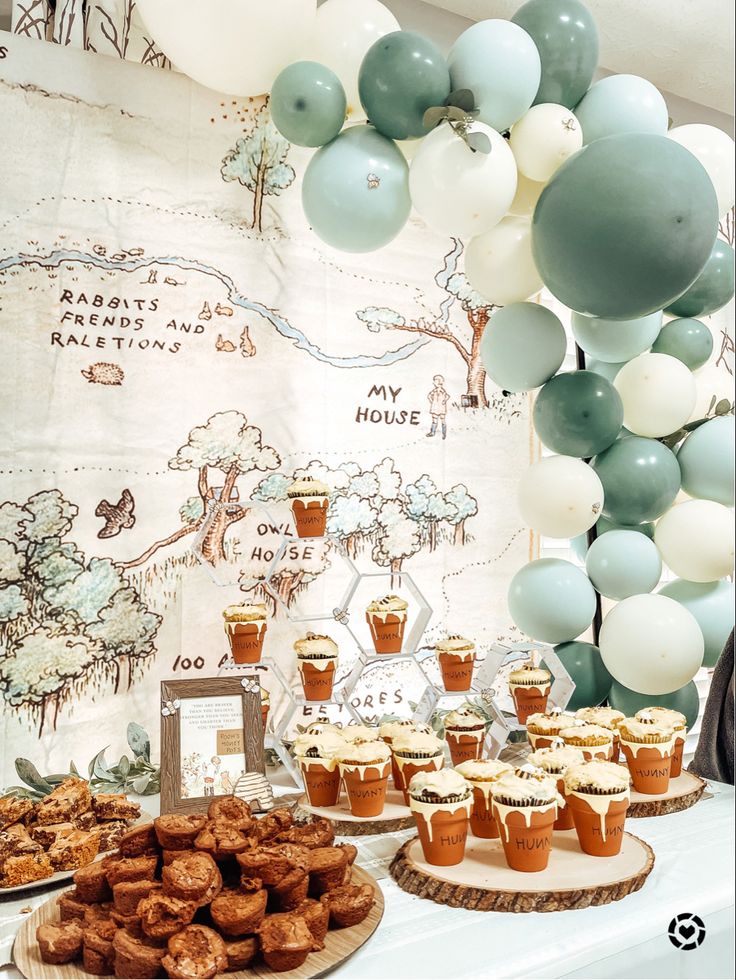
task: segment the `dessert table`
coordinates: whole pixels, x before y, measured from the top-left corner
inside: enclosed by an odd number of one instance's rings
[[[413,835],[412,830],[393,835],[354,838],[359,850],[358,862],[379,880],[385,899],[385,916],[372,940],[331,975],[349,980],[392,977],[413,978],[479,977],[612,978],[726,978],[733,975],[734,893],[731,872],[734,847],[734,788],[711,783],[702,800],[688,811],[635,820],[635,833],[654,847],[656,864],[643,889],[614,904],[572,911],[517,914],[471,911],[439,905],[404,893],[388,875],[388,866],[398,846]],[[51,888],[0,902],[0,980],[15,980],[21,975],[12,964],[12,940],[26,915],[55,893]],[[705,940],[697,950],[681,951],[671,944],[666,933],[671,919],[684,912],[700,915],[706,927]],[[156,812],[156,797],[145,798],[146,810]]]

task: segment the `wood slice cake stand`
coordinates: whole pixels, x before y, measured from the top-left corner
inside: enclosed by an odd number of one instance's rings
[[[689,808],[699,801],[705,791],[707,784],[703,779],[684,770],[681,775],[670,781],[667,792],[660,795],[644,795],[631,789],[631,803],[626,816],[635,818],[658,816],[677,812]]]
[[[358,817],[351,814],[346,795],[342,795],[336,806],[330,807],[313,807],[305,794],[298,798],[294,813],[295,819],[310,819],[315,817],[328,818],[334,825],[335,833],[340,836],[358,836],[374,834],[393,833],[415,827],[415,822],[411,811],[404,803],[403,793],[394,789],[388,789],[383,813],[376,817]]]
[[[545,871],[533,873],[516,872],[507,867],[500,840],[482,840],[469,835],[464,862],[453,867],[441,868],[426,864],[418,837],[408,841],[399,849],[389,869],[393,878],[404,891],[442,904],[481,911],[526,912],[545,912],[584,908],[593,905],[602,905],[619,900],[641,888],[654,865],[654,853],[647,843],[625,832],[621,853],[613,858],[597,858],[584,854],[580,849],[575,831],[556,831],[548,867]]]
[[[308,980],[325,976],[346,960],[371,938],[380,922],[384,911],[383,894],[375,879],[362,868],[354,865],[352,879],[355,884],[372,884],[375,891],[375,902],[367,918],[356,926],[340,929],[329,929],[325,939],[325,949],[310,954],[301,968],[288,972],[275,973],[260,960],[254,967],[218,975],[214,980]],[[35,937],[37,927],[46,922],[57,922],[59,917],[55,897],[38,908],[23,924],[17,936],[13,950],[13,957],[16,965],[25,978],[37,980],[99,980],[94,975],[85,971],[80,962],[57,965],[43,963]]]

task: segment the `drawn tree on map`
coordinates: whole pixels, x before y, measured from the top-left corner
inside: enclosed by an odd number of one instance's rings
[[[278,569],[270,578],[270,587],[277,593],[280,600],[288,607],[292,605],[299,594],[330,566],[328,548],[311,541],[307,549],[311,556],[306,560],[301,554],[287,555],[280,561]],[[241,573],[238,584],[242,591],[251,594],[252,598],[258,601],[265,601],[271,608],[273,615],[277,610],[277,604],[274,596],[265,585],[265,578],[268,562],[263,562],[260,567],[250,567]]]
[[[271,121],[266,104],[257,113],[251,130],[246,136],[237,140],[235,146],[223,159],[221,173],[223,180],[239,182],[253,193],[253,205],[251,227],[262,232],[262,210],[265,197],[278,195],[292,184],[295,178],[295,171],[286,161],[290,145],[281,135]]]
[[[123,563],[123,567],[130,568],[143,564],[158,551],[199,530],[204,522],[211,502],[219,501],[231,505],[221,509],[210,523],[201,545],[201,553],[205,560],[212,564],[225,560],[225,534],[230,526],[246,517],[251,508],[239,503],[238,478],[252,471],[267,471],[279,467],[281,460],[275,449],[263,444],[261,431],[258,427],[249,425],[245,415],[237,411],[226,411],[211,416],[205,424],[192,429],[185,443],[168,463],[170,470],[193,471],[197,473],[197,494],[188,498],[180,509],[182,526],[164,538],[155,542],[134,560]],[[222,485],[212,484],[219,479]]]
[[[111,680],[117,692],[125,664],[128,670],[128,687],[137,671],[155,652],[154,641],[162,619],[148,609],[123,575],[119,566],[107,558],[87,557],[68,537],[79,509],[56,489],[35,493],[23,503],[7,501],[0,506],[0,693],[9,705],[27,710],[42,730],[50,722],[54,728],[60,707],[89,688]]]

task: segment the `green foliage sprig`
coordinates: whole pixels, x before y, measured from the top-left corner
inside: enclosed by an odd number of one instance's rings
[[[472,151],[489,154],[492,148],[490,141],[485,133],[472,131],[472,125],[479,112],[475,104],[475,98],[473,92],[468,89],[460,89],[450,93],[442,106],[431,107],[426,110],[423,117],[423,124],[428,129],[433,129],[442,122],[447,122],[456,134],[461,137]]]
[[[714,395],[704,418],[691,421],[673,433],[658,440],[672,450],[684,439],[691,433],[707,422],[715,418],[734,414],[735,405],[726,398],[719,400]]]

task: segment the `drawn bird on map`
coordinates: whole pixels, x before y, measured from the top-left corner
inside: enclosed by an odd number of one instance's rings
[[[105,518],[105,525],[97,534],[98,538],[108,538],[118,535],[123,528],[128,529],[134,526],[136,519],[134,513],[135,501],[129,489],[124,488],[118,502],[113,505],[104,499],[99,502],[95,510],[95,516]]]

